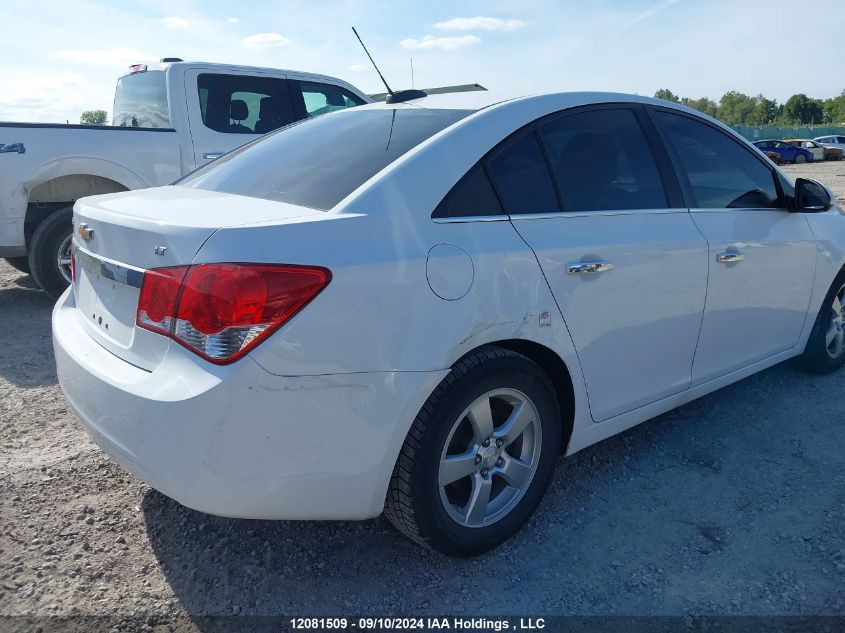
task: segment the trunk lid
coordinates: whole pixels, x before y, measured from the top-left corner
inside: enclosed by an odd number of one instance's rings
[[[106,349],[133,365],[151,371],[161,362],[169,347],[170,338],[136,327],[135,320],[141,283],[145,269],[190,265],[205,241],[219,228],[264,222],[282,222],[308,215],[324,215],[321,211],[242,196],[172,186],[83,198],[75,205],[73,234],[75,243],[76,277],[73,287],[77,310],[90,336]]]

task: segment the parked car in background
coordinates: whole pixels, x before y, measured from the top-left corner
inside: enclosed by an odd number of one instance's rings
[[[770,152],[776,153],[779,157],[781,162],[790,162],[799,163],[811,162],[814,158],[813,153],[809,150],[797,147],[783,141],[777,140],[760,140],[753,143],[756,147],[767,153]]]
[[[0,256],[20,270],[31,273],[37,285],[56,298],[70,282],[71,215],[74,201],[80,197],[166,184],[237,146],[294,121],[331,111],[371,102],[369,98],[348,83],[332,77],[292,71],[166,59],[159,69],[148,69],[148,65],[132,65],[130,74],[118,79],[113,106],[113,126],[100,126],[18,123],[0,123]]]
[[[766,150],[762,151],[773,163],[780,166],[783,162],[780,157],[780,156],[777,152]]]
[[[808,139],[784,139],[785,142],[797,147],[805,149],[813,153],[813,161],[834,160],[841,160],[843,156],[843,150],[839,148],[830,146],[825,146],[816,141]]]
[[[74,411],[103,450],[148,484],[191,508],[224,516],[272,519],[365,519],[385,511],[397,529],[424,546],[462,557],[487,551],[517,532],[541,501],[561,452],[567,455],[793,356],[818,374],[834,371],[845,362],[845,212],[831,207],[831,193],[817,182],[800,178],[794,183],[731,129],[682,106],[644,97],[604,93],[567,93],[503,100],[483,91],[367,105],[308,120],[236,150],[169,187],[83,198],[74,206],[74,282],[54,307],[52,325],[58,379]]]
[[[817,137],[813,139],[813,140],[827,147],[832,147],[840,149],[845,151],[845,136],[841,135],[830,135],[828,136]]]

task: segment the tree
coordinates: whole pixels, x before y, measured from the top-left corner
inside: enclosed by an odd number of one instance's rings
[[[777,119],[779,115],[779,108],[777,102],[766,98],[761,94],[756,97],[756,103],[754,108],[751,113],[750,119],[750,123],[761,125],[765,125],[771,123]]]
[[[87,125],[106,125],[108,116],[107,112],[104,110],[92,110],[90,111],[84,111],[80,117],[80,123]]]
[[[845,123],[845,89],[839,96],[824,100],[823,105],[823,117],[825,121],[834,124],[840,124]]]
[[[712,117],[718,117],[718,104],[712,100],[706,97],[702,97],[698,99],[685,98],[680,99],[680,103],[686,106],[697,110]]]
[[[821,101],[816,99],[812,99],[801,93],[791,96],[784,105],[783,114],[784,122],[808,124],[818,123],[823,120],[824,109]]]
[[[723,95],[719,102],[718,111],[718,118],[727,125],[749,124],[753,123],[751,114],[758,103],[756,99],[742,93],[735,91],[729,91]]]
[[[671,90],[663,88],[656,91],[654,95],[655,98],[677,103],[680,103],[680,100],[678,96],[674,94]]]

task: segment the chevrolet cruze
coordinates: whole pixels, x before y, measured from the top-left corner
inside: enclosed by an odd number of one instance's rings
[[[630,95],[589,93],[553,94],[495,102],[486,92],[368,105],[296,123],[208,164],[172,186],[81,199],[74,213],[73,284],[54,307],[53,330],[59,380],[76,414],[103,450],[146,483],[191,508],[224,516],[275,519],[364,519],[384,512],[399,530],[419,543],[450,555],[472,555],[491,549],[517,531],[541,501],[557,459],[792,356],[811,372],[830,372],[845,363],[845,219],[826,188],[812,180],[789,181],[761,152],[716,121],[683,107]]]

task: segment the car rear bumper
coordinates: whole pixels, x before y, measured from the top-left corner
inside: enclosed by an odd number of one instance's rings
[[[151,372],[135,367],[101,347],[85,332],[71,292],[66,292],[53,310],[53,336],[59,381],[72,407],[95,442],[116,461],[147,484],[187,506],[207,513],[244,518],[295,519],[361,519],[379,515],[394,462],[411,422],[428,395],[447,372],[386,372],[290,377],[272,375],[248,357],[225,367],[206,363],[178,345],[171,345],[162,363]]]

